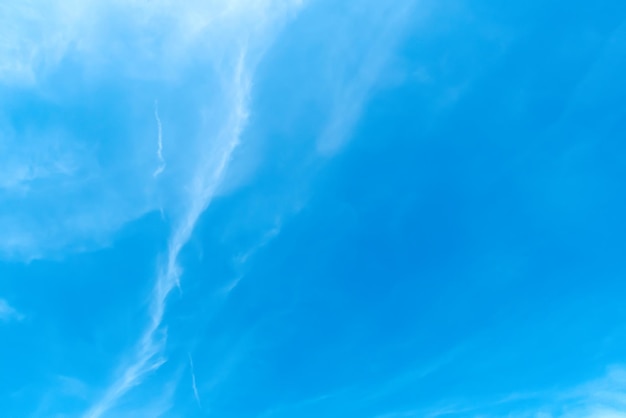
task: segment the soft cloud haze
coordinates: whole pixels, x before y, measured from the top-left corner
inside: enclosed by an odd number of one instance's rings
[[[559,418],[626,417],[624,298],[625,164],[624,122],[626,6],[614,0],[601,5],[553,1],[512,4],[463,0],[390,2],[310,0],[73,1],[33,0],[0,4],[0,376],[0,412],[14,417],[379,417],[514,417]]]
[[[19,320],[23,319],[23,315],[10,305],[6,300],[0,299],[0,320],[5,321]]]

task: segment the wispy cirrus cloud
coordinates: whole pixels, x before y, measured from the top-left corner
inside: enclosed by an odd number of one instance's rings
[[[404,0],[399,2],[374,4],[370,6],[377,11],[366,16],[371,20],[366,26],[370,32],[363,34],[369,41],[369,47],[365,48],[361,57],[353,63],[348,62],[350,71],[345,74],[346,80],[338,85],[332,101],[332,110],[328,121],[317,142],[318,152],[323,155],[332,155],[342,148],[350,139],[351,132],[360,118],[363,110],[390,58],[405,34],[405,28],[409,22],[414,23],[415,15],[412,11],[418,0]],[[352,48],[351,46],[343,45],[344,48]],[[339,49],[342,44],[338,41]]]
[[[0,321],[6,322],[15,320],[16,321],[20,321],[25,318],[23,314],[22,314],[13,307],[4,299],[0,299]]]
[[[152,175],[155,177],[157,177],[162,173],[165,168],[166,164],[163,155],[163,146],[162,127],[162,123],[159,115],[158,108],[158,101],[155,101],[154,110],[154,114],[157,125],[158,132],[157,143],[157,158],[159,165]]]
[[[197,138],[192,161],[187,159],[186,164],[191,166],[190,175],[181,182],[180,204],[171,212],[173,227],[168,243],[166,256],[157,276],[151,293],[148,323],[142,332],[135,347],[128,356],[128,360],[120,365],[113,381],[85,413],[83,417],[96,418],[105,415],[115,407],[119,399],[140,383],[151,373],[159,369],[167,360],[163,354],[167,341],[167,332],[164,326],[164,318],[167,306],[167,300],[172,290],[180,285],[180,280],[183,270],[179,263],[179,255],[192,235],[199,218],[215,197],[227,171],[230,161],[239,144],[248,119],[248,107],[253,69],[266,47],[260,40],[279,28],[285,12],[298,7],[301,2],[284,2],[260,1],[249,5],[240,4],[241,22],[237,21],[237,27],[247,33],[251,40],[242,40],[239,34],[230,40],[232,47],[226,56],[221,56],[220,73],[228,76],[220,79],[221,94],[217,103],[219,107],[229,109],[217,130],[212,124],[200,131],[201,138]],[[260,26],[256,25],[244,29],[250,14],[265,23]],[[234,12],[231,4],[223,13],[230,18]],[[274,16],[269,20],[268,15]]]
[[[24,192],[19,199],[24,209],[18,217],[15,211],[0,212],[0,225],[14,225],[13,239],[0,238],[0,254],[22,259],[45,257],[55,252],[98,247],[126,223],[162,206],[171,228],[163,264],[159,266],[149,300],[148,322],[138,335],[136,344],[122,357],[110,381],[87,408],[83,416],[93,418],[116,414],[119,401],[167,362],[165,351],[168,339],[165,317],[169,295],[179,286],[183,269],[178,259],[202,214],[220,192],[248,119],[254,69],[283,23],[302,6],[302,1],[193,1],[182,5],[172,1],[91,1],[80,4],[67,17],[50,2],[49,23],[34,4],[10,10],[10,14],[27,13],[34,22],[42,22],[39,31],[64,34],[55,45],[38,44],[39,36],[17,28],[13,35],[33,40],[29,59],[19,57],[22,74],[0,71],[0,84],[9,90],[17,84],[39,97],[37,104],[51,118],[29,121],[28,126],[15,126],[13,114],[5,115],[5,126],[19,136],[36,126],[34,146],[42,146],[40,132],[47,132],[53,124],[61,133],[58,147],[66,158],[68,170],[38,170],[35,175],[23,175],[5,187],[7,194],[17,194],[17,183]],[[410,0],[389,8],[381,7],[383,17],[372,28],[374,42],[357,63],[356,77],[334,92],[332,116],[318,144],[321,154],[332,155],[345,144],[397,40],[390,28],[406,19]],[[64,117],[82,107],[82,90],[77,93],[75,108],[59,104],[69,93],[48,80],[67,62],[85,63],[75,76],[77,85],[113,96],[96,105],[85,117],[103,129],[87,134]],[[280,223],[256,246],[242,256],[242,262],[280,232]],[[171,109],[175,107],[188,130],[170,128]],[[163,148],[162,115],[168,121],[167,140],[177,146]],[[155,170],[154,121],[157,125],[156,155],[159,164]],[[34,167],[47,167],[41,158],[29,164]],[[40,216],[42,206],[51,208],[47,217]],[[73,154],[82,156],[73,166]],[[16,167],[25,160],[14,159]],[[126,120],[120,113],[130,114]]]
[[[146,375],[162,366],[166,360],[162,355],[167,339],[166,331],[161,329],[166,308],[167,299],[170,293],[179,283],[182,270],[178,263],[179,254],[189,239],[200,216],[210,203],[221,180],[224,175],[233,152],[239,143],[241,133],[247,120],[246,104],[250,86],[245,69],[245,51],[242,51],[236,66],[232,88],[233,105],[231,118],[219,135],[215,152],[208,156],[205,164],[201,164],[191,184],[187,209],[178,221],[169,241],[166,261],[157,278],[152,293],[150,307],[150,322],[144,330],[136,348],[132,354],[130,363],[124,367],[120,377],[113,382],[101,398],[85,413],[84,417],[95,418],[100,417],[113,407],[119,398],[141,382]]]
[[[227,93],[232,65],[226,64],[246,42],[254,53],[247,58],[252,64],[271,35],[274,16],[289,14],[301,1],[210,2],[194,1],[184,3],[162,0],[59,2],[45,0],[0,5],[0,87],[2,91],[0,123],[0,228],[5,232],[0,239],[0,257],[21,260],[43,258],[108,245],[111,235],[128,222],[159,208],[178,215],[185,210],[177,203],[185,199],[185,187],[193,181],[196,166],[211,147],[219,129],[208,126],[229,118],[227,107],[221,102]],[[177,122],[178,129],[169,130],[176,147],[168,156],[168,173],[163,173],[165,162],[160,112],[163,102],[176,110],[176,115],[168,114],[168,119]],[[156,118],[158,127],[157,148],[158,167],[154,169],[154,122]],[[154,109],[151,121],[147,111],[156,96],[160,97],[159,108]],[[154,183],[155,174],[163,181]]]
[[[558,389],[550,391],[543,391],[514,393],[488,401],[479,402],[461,401],[445,403],[435,407],[424,407],[392,411],[380,415],[376,418],[423,417],[433,418],[478,416],[488,418],[508,417],[513,418],[621,418],[626,417],[626,369],[621,366],[613,366],[608,368],[606,374],[598,378],[567,389]]]
[[[547,400],[544,405],[533,411],[519,412],[519,417],[566,418],[626,418],[626,369],[622,366],[615,365],[608,368],[606,374],[599,378],[565,391],[543,395]]]
[[[197,381],[193,361],[191,354],[189,354],[189,366],[191,377],[191,381],[192,391],[195,399],[199,407],[201,408],[201,402],[197,385]]]
[[[247,43],[251,68],[272,41],[276,16],[289,16],[304,4],[301,0],[217,1],[213,2],[191,1],[181,5],[169,0],[153,1],[137,0],[129,2],[92,0],[60,4],[47,0],[35,0],[18,4],[3,4],[0,27],[0,61],[12,63],[10,68],[0,69],[0,86],[9,93],[2,99],[3,109],[0,113],[1,140],[0,199],[9,210],[0,210],[0,227],[7,232],[0,239],[0,257],[27,260],[108,245],[112,234],[128,222],[156,209],[178,215],[186,210],[176,202],[184,201],[184,186],[192,182],[196,163],[209,149],[199,136],[216,136],[216,131],[202,125],[228,119],[227,111],[219,103],[228,91],[229,69],[224,64],[239,46]],[[330,90],[333,97],[331,115],[318,141],[318,149],[323,155],[332,154],[346,142],[394,47],[402,36],[401,28],[411,15],[414,0],[407,0],[391,6],[377,6],[377,17],[370,22],[369,45],[360,58],[343,68],[347,79]],[[176,149],[168,149],[166,174],[160,104],[182,100],[191,101],[196,113],[186,132],[167,131]],[[157,123],[157,168],[154,167],[154,125],[145,117],[137,118],[137,108],[146,109],[154,99],[154,86],[167,90],[168,86],[193,78],[198,66],[203,66],[208,76],[194,87],[184,85],[176,94],[160,95],[160,103],[154,106],[152,121]],[[112,102],[96,103],[92,110],[79,105],[92,99],[80,96],[112,82],[115,106],[130,115],[127,119],[116,117],[113,125]],[[19,99],[25,92],[36,98],[32,104],[45,118],[27,117],[25,123],[16,124],[15,120],[21,118]],[[31,149],[44,149],[54,144],[54,152],[21,152],[26,134],[34,138]],[[71,74],[72,83],[82,89],[68,92],[58,81],[60,74]],[[83,132],[85,123],[104,127],[96,132]],[[201,99],[196,94],[202,87],[211,92]],[[137,85],[132,93],[121,86],[125,83]],[[23,90],[20,96],[9,94],[17,87]],[[66,65],[81,62],[77,70]],[[42,206],[47,207],[46,216],[40,216]],[[67,97],[73,97],[74,104],[67,104]],[[207,113],[212,120],[203,122]]]

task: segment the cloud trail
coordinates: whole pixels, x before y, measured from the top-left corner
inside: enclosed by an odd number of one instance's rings
[[[162,127],[161,120],[159,116],[158,105],[158,101],[155,100],[154,114],[158,129],[157,157],[159,162],[159,165],[152,175],[156,178],[161,174],[165,168],[166,164],[163,155]]]
[[[167,298],[174,287],[178,286],[182,271],[178,263],[179,254],[189,239],[200,216],[211,202],[222,180],[234,151],[239,144],[240,137],[248,118],[247,106],[250,84],[245,66],[246,52],[242,50],[236,65],[232,82],[233,107],[226,127],[217,135],[218,152],[213,164],[198,164],[199,169],[192,183],[189,205],[181,220],[175,228],[169,241],[166,264],[159,274],[153,289],[149,314],[150,319],[134,351],[131,363],[126,366],[120,375],[106,391],[99,401],[94,404],[83,416],[87,418],[98,418],[114,407],[119,399],[131,389],[139,384],[147,374],[160,368],[167,361],[162,353],[167,340],[166,330],[161,330],[165,311]]]
[[[190,370],[192,382],[192,388],[194,396],[199,408],[200,407],[201,409],[201,403],[198,390],[197,387],[196,377],[194,369],[193,360],[191,356],[191,354],[189,354],[189,358]]]

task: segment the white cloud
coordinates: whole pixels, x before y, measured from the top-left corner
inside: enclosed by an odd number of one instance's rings
[[[201,403],[197,385],[196,377],[193,362],[193,360],[190,353],[189,356],[189,362],[191,377],[191,381],[193,394],[196,401],[199,407],[201,408]]]
[[[570,389],[558,392],[537,394],[533,397],[540,400],[540,406],[524,410],[519,410],[511,416],[523,418],[626,418],[626,369],[621,366],[613,366],[608,368],[607,373],[603,376]]]
[[[253,68],[275,32],[275,24],[293,13],[301,3],[297,0],[209,1],[194,0],[182,3],[168,0],[93,0],[60,2],[49,0],[28,1],[0,4],[0,89],[4,90],[0,115],[0,230],[0,257],[24,260],[51,257],[107,245],[113,233],[127,223],[153,210],[162,209],[173,220],[185,215],[188,190],[195,187],[197,166],[219,163],[206,155],[220,155],[221,121],[229,119],[230,74],[239,50],[247,50],[247,67]],[[165,165],[161,120],[162,103],[189,117],[175,129],[168,129],[168,142],[177,145],[168,149],[168,171],[163,173]],[[168,92],[153,113],[158,129],[156,171],[154,164],[154,125],[136,109],[147,109],[155,96],[154,88]],[[23,97],[33,97],[26,114],[21,101]],[[127,119],[108,116],[120,108]],[[197,73],[204,74],[197,85],[190,85]],[[184,102],[193,109],[172,105],[176,101]],[[86,115],[82,103],[90,104],[93,109]],[[98,131],[84,132],[88,126],[99,126]],[[106,95],[115,95],[115,100],[106,99]]]
[[[626,369],[618,366],[613,366],[607,371],[606,375],[598,379],[582,385],[557,397],[553,405],[559,408],[564,412],[546,412],[546,416],[568,418],[622,418],[626,417]],[[556,408],[546,408],[547,410]]]
[[[166,342],[166,335],[159,331],[163,321],[167,298],[174,287],[178,286],[182,271],[178,263],[178,257],[183,247],[190,238],[198,218],[210,203],[221,180],[224,175],[229,161],[234,150],[238,145],[240,136],[247,119],[247,99],[250,85],[245,67],[245,52],[242,51],[234,72],[231,90],[232,103],[231,118],[220,133],[212,148],[211,154],[204,156],[205,161],[198,164],[198,170],[190,185],[186,210],[178,220],[169,242],[166,262],[157,278],[153,291],[150,309],[150,322],[144,331],[134,352],[130,363],[106,391],[99,401],[94,404],[84,416],[91,418],[96,418],[101,416],[114,406],[118,399],[139,383],[149,373],[157,369],[166,361],[161,355]]]
[[[158,130],[157,145],[157,157],[159,165],[152,175],[155,177],[157,177],[162,173],[165,168],[165,161],[163,155],[163,146],[162,129],[162,125],[161,120],[159,116],[158,109],[158,103],[159,102],[155,101],[155,105],[154,114],[157,125]]]
[[[0,299],[0,321],[8,322],[13,320],[20,321],[25,317],[13,307],[4,299]]]
[[[227,109],[226,115],[218,129],[208,123],[206,129],[201,130],[202,138],[192,142],[195,146],[186,156],[194,159],[185,161],[186,166],[191,166],[189,177],[179,186],[183,192],[178,194],[180,203],[170,210],[174,225],[168,244],[167,255],[154,284],[149,311],[149,322],[143,331],[134,350],[130,353],[128,362],[120,366],[115,378],[102,395],[83,416],[91,418],[101,417],[114,408],[118,400],[150,374],[166,362],[163,353],[167,340],[167,333],[162,327],[169,294],[178,285],[183,270],[178,263],[180,252],[191,237],[198,219],[211,202],[223,180],[248,118],[248,104],[251,85],[251,73],[266,47],[258,41],[278,29],[274,26],[264,27],[272,23],[278,27],[290,8],[297,7],[300,3],[263,1],[257,1],[249,4],[233,3],[224,10],[224,15],[232,20],[233,6],[241,7],[241,16],[235,28],[227,27],[228,31],[237,29],[238,33],[231,41],[227,56],[221,57],[217,65],[221,74],[231,74],[228,78],[221,78],[221,87],[223,94],[219,96],[219,107]],[[240,33],[246,33],[251,41],[242,41]],[[251,16],[256,22],[253,26],[247,26]],[[258,33],[260,27],[263,31]]]
[[[525,393],[516,393],[485,403],[458,402],[433,408],[418,408],[392,412],[380,416],[380,418],[409,417],[423,416],[432,418],[443,417],[455,417],[478,416],[486,418],[506,417],[511,418],[626,418],[626,369],[620,366],[614,366],[609,368],[604,376],[568,389],[561,390]]]
[[[259,241],[246,251],[236,256],[234,261],[238,264],[245,264],[249,258],[271,242],[275,238],[279,235],[282,227],[280,218],[277,218],[273,227],[267,231],[263,234]],[[234,286],[229,286],[229,291],[233,289],[239,281],[241,279],[237,279]]]
[[[108,244],[113,233],[127,223],[151,211],[162,209],[170,220],[187,216],[186,200],[196,181],[196,166],[203,164],[218,164],[207,160],[207,155],[220,155],[220,123],[231,118],[223,102],[229,93],[230,75],[238,51],[247,50],[247,67],[253,68],[275,36],[277,23],[293,15],[303,4],[301,0],[228,0],[176,2],[172,0],[94,0],[59,2],[48,0],[32,0],[0,5],[0,63],[0,87],[10,91],[17,86],[36,97],[43,119],[27,114],[28,126],[14,126],[15,96],[7,94],[0,112],[0,227],[4,232],[0,240],[0,257],[25,260],[63,255],[68,252],[93,249]],[[323,155],[333,154],[347,141],[378,78],[402,34],[401,28],[410,17],[413,0],[405,0],[391,5],[376,6],[373,21],[368,23],[368,46],[356,64],[352,62],[331,93],[332,113],[317,145]],[[64,106],[69,93],[58,77],[69,77],[79,96],[74,101],[94,101],[89,91],[112,83],[119,86],[115,106],[130,114],[125,126],[115,127],[121,121],[107,118],[112,106],[103,101],[88,115],[80,115],[82,125],[103,126],[102,138],[90,138],[75,124],[76,116]],[[184,110],[191,114],[187,131],[170,127],[172,102],[181,100],[184,96],[193,108]],[[162,95],[148,89],[160,88],[166,91],[190,80],[198,64],[206,75],[197,86],[186,85],[174,94]],[[156,95],[160,99],[150,121],[145,117],[137,118],[137,109],[146,109]],[[167,109],[168,143],[174,145],[164,150],[162,116]],[[157,123],[156,168],[154,157],[154,119]],[[339,48],[351,48],[348,33]],[[194,97],[204,90],[204,98]]]
[[[117,367],[112,380],[83,416],[93,418],[108,414],[122,397],[168,360],[163,356],[168,337],[163,323],[169,294],[178,285],[182,271],[178,258],[201,215],[219,191],[248,119],[251,82],[255,67],[282,23],[303,5],[300,0],[230,0],[177,2],[173,0],[93,0],[62,2],[30,0],[16,5],[2,5],[0,16],[0,62],[12,63],[0,69],[0,88],[25,88],[56,111],[54,152],[32,153],[50,146],[48,125],[33,130],[25,153],[14,152],[24,147],[24,130],[17,129],[6,114],[0,116],[0,132],[10,132],[14,140],[1,142],[5,172],[0,172],[0,200],[9,210],[0,210],[0,255],[24,259],[48,256],[54,252],[90,248],[105,244],[109,236],[126,222],[161,207],[173,224],[164,263],[156,277],[150,300],[149,321],[125,361]],[[412,0],[381,8],[383,18],[372,27],[373,41],[354,78],[338,89],[332,116],[317,146],[322,154],[333,154],[345,143],[399,36],[398,29],[408,17]],[[53,75],[69,62],[80,64],[72,82],[88,90],[114,81],[123,92],[114,105],[130,113],[147,107],[157,95],[161,105],[143,119],[132,113],[126,137],[85,138],[65,119],[62,104],[68,92],[55,84]],[[163,148],[161,116],[168,120],[167,100],[147,88],[177,89],[197,65],[195,71],[209,74],[203,83],[184,87],[194,96],[193,104],[203,110],[185,108],[180,111],[192,114],[192,129],[179,136],[168,127],[167,141],[177,146]],[[107,106],[101,105],[102,112],[92,114],[93,120],[83,121],[108,127]],[[154,119],[158,129],[156,154],[159,165],[154,172]],[[272,230],[258,248],[279,232]],[[167,172],[159,168],[166,165],[163,151],[167,151]],[[171,102],[181,98],[171,94]],[[5,104],[11,110],[10,97]]]
[[[367,25],[371,32],[365,35],[370,43],[369,47],[365,49],[364,55],[357,62],[354,69],[348,73],[339,85],[332,102],[333,109],[328,122],[317,143],[317,149],[323,155],[331,155],[337,152],[350,138],[351,132],[360,118],[364,107],[397,45],[401,40],[407,23],[416,17],[412,11],[417,0],[404,0],[390,3],[383,2],[369,5],[376,11],[370,15],[375,20]],[[353,49],[352,45],[348,44],[340,47],[347,49]],[[349,55],[355,51],[344,51],[344,54]]]

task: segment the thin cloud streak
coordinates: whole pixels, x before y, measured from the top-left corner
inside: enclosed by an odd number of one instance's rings
[[[155,178],[159,176],[165,169],[166,165],[163,155],[162,125],[161,120],[159,116],[158,105],[158,101],[155,100],[154,116],[157,123],[158,131],[157,156],[159,163],[159,165],[153,174]]]
[[[381,22],[377,24],[377,34],[352,79],[346,82],[346,87],[340,91],[334,101],[334,109],[327,124],[317,142],[317,149],[320,154],[327,156],[332,156],[337,152],[349,141],[351,132],[360,119],[363,109],[369,98],[382,72],[390,59],[390,55],[402,38],[404,29],[412,15],[412,11],[417,0],[408,0],[389,6],[389,10],[380,11],[384,17]]]
[[[245,49],[240,54],[234,73],[233,90],[234,107],[228,124],[219,136],[217,143],[222,144],[216,166],[199,164],[200,170],[193,182],[191,198],[188,209],[175,229],[169,243],[166,266],[158,276],[152,294],[149,323],[144,331],[135,351],[132,363],[125,368],[121,375],[107,390],[102,398],[83,415],[86,418],[98,418],[114,407],[118,400],[131,389],[139,384],[147,374],[158,369],[167,361],[162,353],[167,341],[166,331],[161,331],[167,298],[174,287],[178,286],[182,270],[178,263],[179,254],[189,239],[200,216],[210,204],[222,180],[234,151],[239,144],[239,140],[248,118],[247,107],[250,85],[245,68]]]
[[[199,408],[202,408],[198,390],[197,387],[197,383],[196,378],[193,361],[191,354],[189,354],[189,358],[190,370],[192,382],[192,389],[194,396]]]

